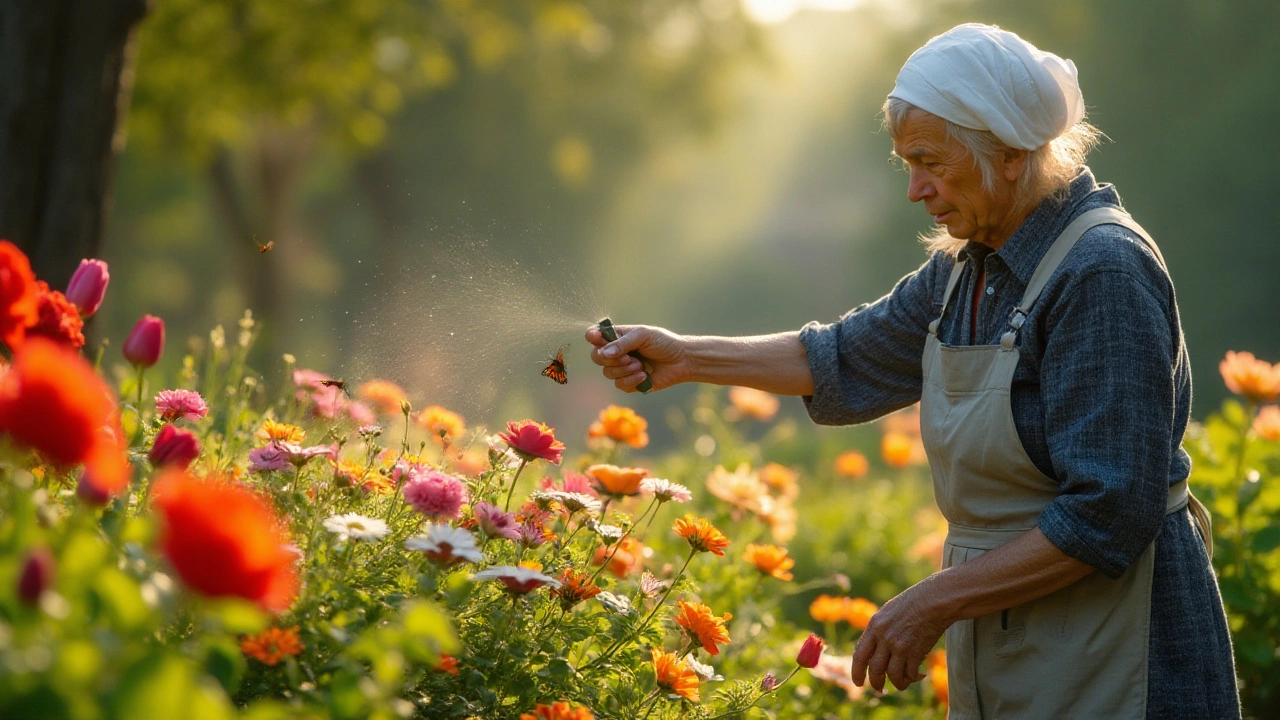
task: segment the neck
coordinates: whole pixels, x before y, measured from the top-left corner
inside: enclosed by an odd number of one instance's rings
[[[1007,214],[1005,222],[992,229],[983,238],[974,238],[974,240],[995,250],[999,250],[1026,220],[1031,211],[1020,211]]]

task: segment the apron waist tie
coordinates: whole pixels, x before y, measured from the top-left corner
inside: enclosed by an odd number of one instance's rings
[[[947,543],[953,546],[987,551],[994,550],[1033,528],[985,528],[968,526],[957,524],[949,524],[947,539]],[[1190,494],[1187,481],[1184,480],[1169,487],[1166,503],[1165,515],[1180,511],[1194,498]],[[1211,537],[1207,528],[1201,524],[1197,515],[1197,523],[1204,537]],[[1194,505],[1200,505],[1199,501],[1195,500]]]

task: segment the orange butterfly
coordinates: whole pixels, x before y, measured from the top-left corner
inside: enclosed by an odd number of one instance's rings
[[[256,235],[252,236],[254,242],[258,249],[259,253],[265,253],[271,251],[275,245],[275,241],[269,241],[264,244],[259,241]]]
[[[547,377],[562,385],[567,383],[567,372],[563,354],[567,346],[560,348],[557,352],[555,359],[551,360],[547,366],[541,372],[542,375]]]

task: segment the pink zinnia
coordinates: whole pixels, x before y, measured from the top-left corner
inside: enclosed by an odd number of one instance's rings
[[[250,472],[261,472],[282,471],[292,468],[288,454],[274,442],[264,446],[251,450],[249,454]]]
[[[480,501],[473,506],[472,513],[480,530],[489,538],[499,537],[511,540],[519,540],[521,536],[519,526],[513,514],[504,511],[497,506],[486,501]]]
[[[587,476],[570,470],[566,470],[562,483],[559,487],[550,477],[543,478],[540,482],[540,488],[546,490],[557,490],[567,492],[584,494],[594,497],[599,497],[594,485]]]
[[[542,459],[556,465],[560,464],[565,445],[557,440],[554,435],[554,429],[529,419],[518,422],[508,422],[508,433],[498,433],[502,440],[507,443],[510,449],[526,461]]]
[[[182,389],[162,390],[156,395],[156,409],[161,415],[162,419],[169,422],[179,419],[195,420],[205,417],[208,413],[208,406],[199,393],[195,391]]]
[[[460,514],[462,506],[467,502],[467,492],[464,484],[460,479],[434,469],[422,468],[416,471],[410,470],[403,491],[405,500],[416,510],[430,519],[456,519]]]

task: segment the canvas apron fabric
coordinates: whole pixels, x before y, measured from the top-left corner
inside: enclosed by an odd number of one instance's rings
[[[1154,541],[1120,578],[1112,580],[1097,572],[1070,586],[1038,600],[983,617],[954,623],[946,632],[950,718],[1144,718],[1147,694],[1150,598],[1154,560]],[[1161,257],[1150,237],[1124,212],[1105,207],[1085,213],[1068,225],[1038,265],[999,345],[947,346],[936,337],[940,318],[931,323],[923,357],[924,381],[921,404],[921,431],[932,472],[937,503],[950,525],[942,563],[946,568],[971,560],[1012,540],[1035,527],[1040,514],[1059,492],[1058,483],[1042,474],[1026,454],[1015,429],[1010,402],[1011,385],[1019,355],[1016,338],[1028,312],[1054,271],[1088,227],[1114,223],[1134,230]],[[1165,512],[1179,511],[1189,502],[1185,481],[1170,489]],[[944,316],[964,265],[958,262],[949,280],[942,307]]]

